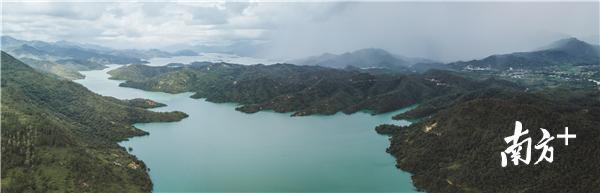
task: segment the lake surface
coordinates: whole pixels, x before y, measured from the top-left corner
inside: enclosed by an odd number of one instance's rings
[[[147,98],[169,105],[165,107],[152,109],[156,111],[167,111],[178,110],[187,113],[189,117],[179,122],[138,124],[134,126],[149,132],[148,136],[136,137],[119,144],[133,149],[132,153],[145,162],[151,170],[149,173],[154,184],[154,192],[414,192],[409,173],[396,169],[394,158],[385,152],[389,144],[388,137],[379,135],[373,130],[376,125],[384,123],[409,124],[405,121],[395,121],[390,118],[397,112],[374,116],[364,113],[356,113],[351,115],[339,114],[328,116],[290,117],[288,113],[260,112],[253,114],[247,114],[235,111],[235,104],[217,104],[198,99],[188,98],[193,93],[172,94],[157,92],[150,92],[129,88],[117,87],[121,81],[109,80],[106,72],[119,66],[111,66],[108,70],[84,71],[85,79],[75,81],[97,93],[122,99]]]

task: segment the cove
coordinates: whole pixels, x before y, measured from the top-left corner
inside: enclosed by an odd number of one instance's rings
[[[150,169],[149,173],[154,184],[154,192],[415,192],[409,174],[396,168],[394,158],[385,152],[389,144],[388,137],[379,135],[374,130],[375,126],[385,123],[405,125],[410,122],[391,120],[392,116],[407,109],[375,116],[360,112],[350,115],[340,113],[328,116],[290,117],[290,113],[261,112],[250,114],[235,111],[235,104],[218,104],[190,98],[191,93],[172,94],[145,91],[117,86],[121,81],[109,80],[106,72],[119,66],[112,65],[109,69],[80,72],[87,77],[76,82],[99,94],[123,99],[140,98],[147,98],[169,105],[165,107],[151,109],[155,111],[169,111],[176,110],[186,112],[190,116],[180,122],[135,124],[135,126],[151,134],[119,143],[124,147],[133,149],[131,153],[146,163]]]

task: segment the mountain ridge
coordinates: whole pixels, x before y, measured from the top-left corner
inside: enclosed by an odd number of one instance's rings
[[[181,67],[134,65],[122,67],[108,72],[112,79],[127,80],[121,86],[153,91],[159,91],[172,93],[187,92],[195,92],[192,98],[204,98],[212,102],[234,102],[242,104],[237,110],[249,113],[270,109],[279,112],[293,112],[295,116],[315,114],[333,114],[338,112],[353,113],[362,110],[369,110],[375,113],[384,113],[421,102],[425,100],[452,93],[479,88],[476,84],[483,83],[482,87],[499,80],[493,80],[489,83],[465,78],[450,71],[431,70],[422,74],[408,74],[392,73],[376,74],[315,66],[301,66],[290,64],[258,65],[241,65],[225,63],[204,63],[196,65],[186,65]]]
[[[399,71],[410,71],[408,68],[416,63],[421,62],[430,61],[425,59],[404,57],[399,55],[394,55],[383,49],[377,48],[365,48],[350,52],[346,52],[338,55],[329,53],[324,53],[320,55],[312,56],[300,59],[290,60],[289,63],[301,65],[317,66],[321,66],[342,69],[350,67],[354,67],[362,69],[376,68],[391,69]]]
[[[1,127],[2,159],[1,192],[151,192],[152,186],[145,164],[116,143],[134,136],[146,135],[147,133],[131,125],[139,122],[178,121],[188,116],[181,112],[152,112],[144,109],[149,107],[145,99],[125,100],[101,96],[74,82],[54,78],[39,72],[3,51],[1,55],[1,100],[2,116]]]
[[[462,61],[452,62],[447,64],[457,69],[465,69],[469,70],[473,69],[482,70],[499,70],[520,69],[539,69],[550,66],[567,65],[596,65],[600,64],[600,50],[597,45],[592,45],[574,38],[566,38],[554,42],[549,45],[533,51],[527,52],[517,52],[506,54],[496,54],[484,58],[467,61]]]

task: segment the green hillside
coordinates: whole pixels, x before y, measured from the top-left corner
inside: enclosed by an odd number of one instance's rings
[[[138,102],[124,101],[109,97],[104,97],[91,92],[81,85],[65,80],[60,80],[38,72],[2,51],[1,62],[1,82],[2,96],[1,100],[2,152],[2,192],[143,192],[151,192],[152,185],[143,162],[128,154],[125,149],[117,145],[117,142],[131,137],[147,134],[131,125],[138,122],[177,121],[187,116],[181,112],[167,112],[161,113],[148,111],[137,105]]]
[[[333,114],[338,112],[353,113],[362,110],[372,111],[374,114],[388,112],[438,97],[455,94],[487,87],[491,85],[503,85],[511,88],[516,86],[506,82],[493,79],[482,81],[465,78],[458,74],[448,71],[432,70],[422,74],[399,74],[395,73],[375,74],[313,66],[298,66],[290,64],[258,65],[249,66],[225,63],[199,63],[180,67],[163,66],[157,67],[141,65],[130,65],[110,71],[113,79],[128,80],[122,86],[154,91],[160,91],[174,93],[189,91],[196,93],[191,97],[198,98],[204,98],[212,102],[235,102],[243,105],[237,110],[250,113],[262,110],[273,110],[277,112],[294,112],[294,115],[327,114]]]
[[[428,192],[581,192],[600,192],[600,180],[597,175],[600,171],[600,165],[597,164],[600,159],[600,109],[600,92],[592,90],[576,90],[561,88],[532,93],[510,91],[498,89],[490,89],[472,93],[453,102],[445,108],[418,123],[405,127],[383,125],[376,128],[379,133],[391,135],[391,145],[387,151],[397,158],[397,166],[401,169],[412,173],[415,186]],[[521,138],[532,137],[532,159],[531,164],[515,166],[511,163],[505,168],[501,167],[501,153],[509,146],[502,140],[514,133],[515,121],[522,121],[524,129],[529,129],[529,135]],[[539,128],[547,129],[553,137],[564,132],[564,127],[569,127],[569,133],[575,133],[578,138],[570,140],[568,146],[564,146],[564,139],[556,138],[548,144],[554,148],[554,161],[550,163],[542,161],[537,165],[533,164],[541,154],[541,150],[535,150],[533,146],[543,137]]]

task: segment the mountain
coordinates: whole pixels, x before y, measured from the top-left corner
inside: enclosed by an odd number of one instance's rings
[[[297,116],[315,114],[333,114],[341,111],[345,113],[353,113],[363,109],[376,113],[382,113],[391,111],[437,97],[485,87],[497,81],[480,81],[464,78],[460,75],[446,71],[432,70],[422,74],[400,74],[396,73],[376,74],[314,66],[300,66],[289,64],[259,65],[242,65],[223,63],[204,63],[196,65],[188,65],[175,67],[165,66],[156,67],[141,65],[130,65],[107,72],[115,79],[126,80],[121,86],[137,88],[146,90],[176,93],[189,91],[194,93],[193,98],[204,98],[212,102],[235,102],[243,105],[236,110],[250,113],[269,109],[279,112],[293,112]]]
[[[61,40],[54,43],[54,44],[64,46],[69,46],[74,47],[72,46],[80,47],[86,49],[95,51],[101,53],[114,55],[128,57],[144,59],[149,59],[157,57],[163,57],[184,56],[176,53],[172,53],[156,49],[114,49],[98,45],[92,44],[73,42]],[[185,55],[190,53],[184,53]]]
[[[219,53],[230,54],[239,56],[256,57],[261,57],[262,51],[266,49],[269,45],[266,43],[251,41],[240,40],[233,43],[225,45],[212,45],[198,44],[194,45],[186,44],[178,44],[172,45],[162,48],[175,54],[182,50],[188,50],[197,53]]]
[[[509,54],[493,55],[479,60],[461,61],[448,64],[456,69],[477,70],[503,71],[512,69],[535,70],[560,66],[579,66],[600,65],[600,48],[596,45],[592,45],[574,38],[569,38],[565,39],[562,39],[542,48],[542,49],[529,52],[518,52]]]
[[[338,55],[327,53],[317,56],[308,57],[308,58],[290,61],[290,63],[301,65],[317,66],[321,66],[342,69],[351,66],[363,69],[374,68],[394,69],[407,71],[407,69],[412,63],[402,58],[396,56],[382,49],[368,48],[345,53],[344,54]]]
[[[423,61],[414,64],[410,66],[410,69],[415,72],[422,73],[432,69],[444,70],[448,70],[450,71],[454,70],[452,67],[446,64],[438,62],[432,61]]]
[[[179,50],[174,52],[173,55],[178,56],[198,56],[199,54],[193,51],[188,49],[183,49],[185,50]]]
[[[2,36],[2,50],[7,52],[35,68],[42,71],[57,75],[62,78],[71,79],[78,79],[84,77],[77,71],[93,70],[104,69],[106,64],[142,64],[147,62],[145,60],[157,57],[190,56],[194,56],[198,54],[190,50],[181,50],[174,53],[167,52],[156,49],[141,50],[137,49],[131,49],[119,50],[97,45],[65,41],[52,42],[19,40],[9,36]]]
[[[171,53],[156,49],[141,50],[137,49],[127,49],[123,50],[112,50],[107,53],[110,53],[116,55],[139,58],[144,59],[149,59],[159,57],[163,57],[163,58],[167,57],[171,57],[175,56]]]
[[[40,41],[30,41],[20,40],[7,36],[2,36],[2,50],[7,52],[16,57],[38,70],[55,75],[60,78],[70,79],[71,80],[85,77],[77,71],[94,70],[106,68],[105,64],[113,64],[144,63],[141,59],[134,57],[111,53],[115,51],[105,47],[88,44],[83,44],[65,41],[59,41],[51,43]]]
[[[419,118],[420,122],[404,127],[383,124],[375,129],[382,134],[391,135],[391,144],[387,151],[397,159],[397,167],[413,174],[412,179],[416,187],[421,190],[434,193],[445,192],[600,192],[600,180],[596,176],[600,171],[600,165],[596,164],[600,159],[600,129],[596,126],[600,125],[600,91],[565,88],[555,88],[537,92],[528,92],[500,89],[484,89],[464,95],[454,100],[448,100],[446,107],[434,113],[427,113],[414,117],[415,113],[407,112],[410,116],[397,116]],[[523,123],[523,129],[528,129],[530,133],[519,140],[531,137],[533,147],[542,137],[541,127],[548,130],[552,136],[564,133],[564,128],[569,127],[569,133],[577,134],[577,138],[569,140],[569,146],[564,145],[563,138],[556,138],[546,144],[553,148],[553,163],[542,161],[537,165],[533,165],[542,152],[532,147],[531,164],[514,166],[510,162],[507,167],[501,167],[501,153],[509,146],[503,139],[513,134],[516,120]],[[424,112],[419,105],[415,111]]]
[[[99,50],[81,47],[77,44],[72,43],[58,42],[52,43],[40,41],[30,41],[18,40],[9,36],[2,36],[2,50],[7,52],[18,58],[30,58],[40,60],[56,61],[59,60],[70,60],[80,62],[82,63],[79,64],[85,66],[91,64],[139,64],[146,63],[139,58],[111,53],[112,51]]]
[[[76,47],[80,47],[86,49],[104,51],[108,51],[113,50],[110,48],[98,45],[85,43],[72,42],[70,41],[61,40],[55,42],[56,45],[65,46]],[[9,37],[8,35],[7,37]]]
[[[80,66],[75,64],[74,65],[64,64],[58,64],[54,62],[39,60],[28,58],[22,58],[21,61],[34,68],[43,72],[53,75],[57,76],[57,78],[64,78],[70,80],[81,79],[85,77],[83,74],[79,73],[80,70],[89,70],[89,68]]]
[[[597,60],[600,53],[600,47],[597,45],[592,45],[580,40],[576,38],[568,38],[559,40],[546,47],[545,49],[542,49],[542,51],[547,50],[561,51],[566,53],[572,56],[575,56],[584,59],[593,60]]]
[[[116,143],[130,137],[148,134],[132,126],[132,124],[142,122],[179,121],[188,115],[181,112],[153,112],[143,109],[160,105],[143,99],[123,100],[97,95],[79,84],[66,80],[60,80],[37,71],[3,51],[1,57],[1,151],[2,157],[1,192],[151,192],[152,186],[145,164]]]
[[[73,42],[61,40],[54,43],[58,45],[71,46],[76,46],[90,50],[94,50],[98,52],[122,56],[145,59],[149,59],[157,57],[163,57],[184,56],[194,56],[198,54],[190,50],[182,50],[172,53],[164,51],[157,49],[124,49],[120,50],[92,44]]]
[[[357,70],[361,69],[366,72],[373,72],[377,73],[380,68],[383,72],[391,70],[398,72],[424,72],[430,69],[451,69],[444,64],[429,59],[414,57],[408,57],[392,54],[383,49],[373,48],[367,48],[345,53],[340,55],[325,53],[321,55],[288,61],[289,63],[301,65],[312,65],[343,69],[352,69]]]

